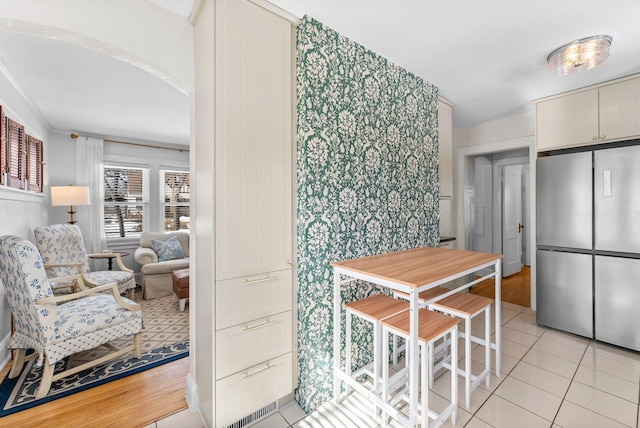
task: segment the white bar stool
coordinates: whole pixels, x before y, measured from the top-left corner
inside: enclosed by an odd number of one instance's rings
[[[422,308],[427,308],[428,304],[429,303],[435,300],[440,296],[450,291],[449,289],[437,286],[422,292],[418,294],[418,306]],[[398,354],[404,350],[404,346],[398,346],[397,336],[394,335],[392,344],[393,348],[393,361],[394,365],[398,363]],[[409,294],[401,291],[394,291],[393,295],[396,298],[409,301]],[[433,382],[433,373],[430,373],[430,378]]]
[[[491,309],[492,299],[464,292],[460,292],[428,304],[428,309],[440,312],[463,319],[465,323],[465,331],[458,334],[465,339],[465,366],[464,370],[458,368],[458,373],[465,377],[465,405],[466,409],[470,409],[470,393],[485,379],[487,387],[490,385],[491,378],[490,374],[491,366],[491,343],[490,339],[491,331]],[[471,371],[471,343],[472,341],[485,347],[485,366],[482,372],[477,375],[473,375]],[[485,314],[485,335],[484,340],[471,334],[471,322],[473,318],[484,311]],[[437,371],[438,368],[431,367],[430,371]],[[446,360],[441,363],[447,368]]]
[[[420,350],[421,377],[420,382],[420,415],[421,427],[435,428],[443,424],[446,419],[451,416],[452,425],[456,423],[457,411],[457,376],[452,375],[457,372],[457,355],[458,319],[424,309],[418,309],[419,322],[418,343]],[[430,382],[430,374],[428,356],[432,354],[434,343],[441,338],[445,338],[448,334],[450,336],[451,354],[452,358],[451,369],[451,398],[450,403],[439,415],[428,408],[428,386]],[[406,352],[405,367],[394,375],[394,379],[390,379],[389,372],[389,364],[384,364],[382,370],[382,397],[384,401],[393,406],[402,400],[409,403],[410,399],[409,394],[408,375],[411,362],[408,357],[410,353]],[[408,348],[413,345],[410,341],[410,316],[407,310],[396,315],[382,320],[383,338],[388,338],[389,333],[404,338]],[[385,346],[382,351],[382,361],[389,361],[389,347]],[[430,416],[434,420],[430,426],[428,422]],[[387,417],[385,414],[384,418],[385,426]],[[401,389],[396,387],[402,385]]]
[[[347,374],[355,379],[363,374],[370,376],[373,380],[373,390],[377,391],[379,386],[381,362],[380,359],[380,348],[382,337],[382,331],[380,322],[384,319],[409,309],[409,303],[388,296],[383,294],[376,294],[363,299],[344,304],[346,315],[346,365],[345,369]],[[372,362],[360,368],[354,373],[352,373],[351,339],[352,333],[352,315],[357,316],[371,323],[373,327],[373,358]]]

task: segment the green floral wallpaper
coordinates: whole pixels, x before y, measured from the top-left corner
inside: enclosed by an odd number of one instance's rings
[[[298,294],[298,348],[299,368],[297,400],[307,413],[331,398],[333,379],[332,271],[329,262],[429,245],[436,246],[439,241],[439,193],[437,115],[437,88],[309,17],[303,17],[297,28],[297,100]],[[375,290],[373,285],[360,282],[347,288],[342,296],[345,302],[369,296]],[[365,358],[371,346],[371,332],[365,328],[354,328],[354,338],[361,352],[354,358]]]

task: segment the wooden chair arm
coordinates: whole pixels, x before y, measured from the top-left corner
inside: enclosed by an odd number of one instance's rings
[[[89,280],[81,271],[82,265],[78,263],[78,269],[81,273],[74,275],[62,276],[49,278],[49,282],[53,283],[65,281],[77,281],[79,288],[84,290],[85,289],[94,288],[100,285]],[[45,265],[45,267],[67,267],[71,265]]]
[[[77,288],[83,288],[80,286],[81,280],[80,278],[80,282],[77,277],[73,276],[74,277],[65,277],[50,279],[50,283],[52,290],[57,291],[66,288],[71,288],[71,293],[75,293]]]
[[[116,254],[116,261],[118,266],[121,271],[130,273],[134,273],[134,271],[124,265],[121,259],[121,255],[120,254]]]
[[[116,302],[122,307],[133,312],[142,310],[139,304],[131,302],[132,303],[125,302],[118,292],[117,283],[110,283],[83,290],[79,292],[66,295],[52,296],[36,300],[36,304],[55,304],[77,299],[110,290],[112,293]]]

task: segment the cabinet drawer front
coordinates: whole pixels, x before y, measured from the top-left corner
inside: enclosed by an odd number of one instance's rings
[[[285,271],[272,272],[254,276],[237,278],[216,282],[216,330],[218,330],[265,317],[292,309],[292,274],[290,269]]]
[[[257,410],[292,392],[292,353],[281,356],[216,382],[216,426],[220,427],[229,425]]]
[[[283,313],[225,329],[216,333],[216,379],[220,379],[229,375],[283,354],[291,352],[292,348],[292,312],[288,311]]]

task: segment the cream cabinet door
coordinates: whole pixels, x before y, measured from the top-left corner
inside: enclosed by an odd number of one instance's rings
[[[217,381],[215,385],[216,393],[216,427],[226,427],[253,412],[283,397],[291,392],[292,376],[292,354],[289,353]]]
[[[216,2],[218,19],[216,23],[216,81],[215,188],[216,214],[216,279],[220,280],[266,272],[287,269],[292,261],[292,28],[290,22],[246,1],[221,0]]]
[[[230,279],[216,282],[216,310],[215,314],[216,322],[216,329],[222,329],[292,309],[292,279],[291,270],[285,270],[257,275]]]
[[[640,78],[629,80],[605,86],[599,88],[600,140],[620,140],[640,136]]]
[[[287,312],[256,320],[250,323],[242,324],[219,331],[216,335],[216,380],[220,379],[242,370],[283,354],[291,353],[292,345],[292,311]]]
[[[598,116],[598,88],[592,89],[536,103],[536,139],[538,151],[542,151],[590,144],[599,141]]]
[[[453,182],[452,137],[452,106],[439,99],[438,122],[439,146],[439,161],[440,183],[440,197],[453,197]]]

